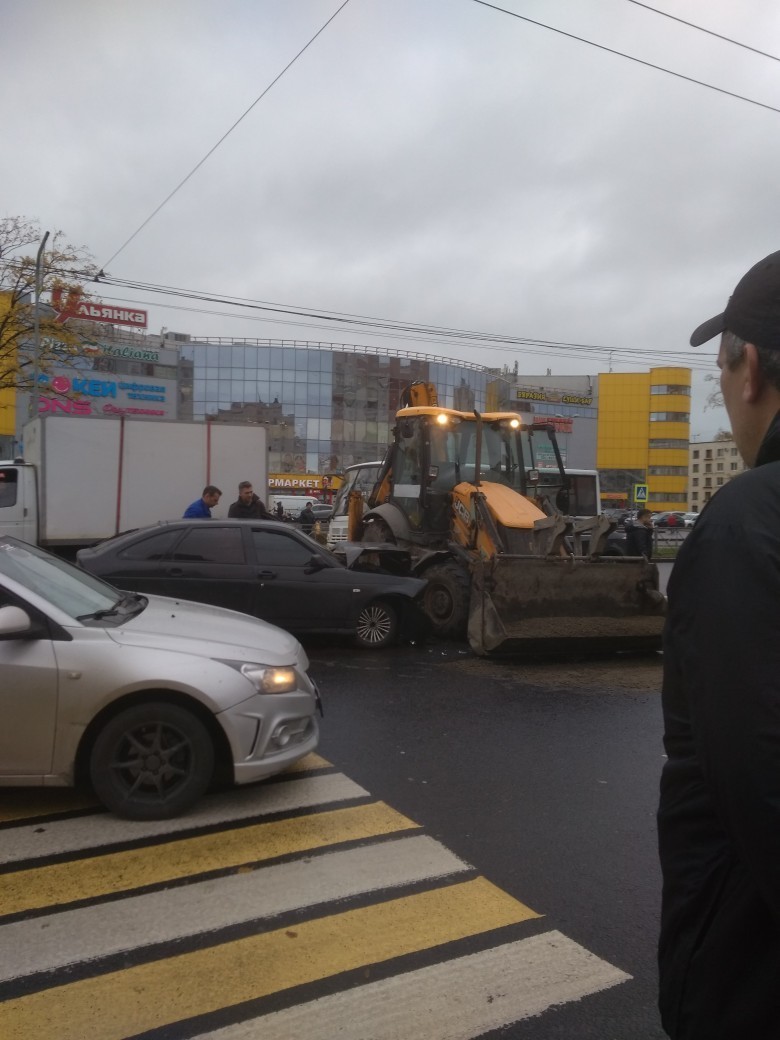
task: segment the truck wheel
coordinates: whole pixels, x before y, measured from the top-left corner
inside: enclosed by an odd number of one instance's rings
[[[361,610],[357,620],[356,631],[356,641],[359,646],[366,649],[381,649],[395,641],[398,629],[398,617],[395,608],[385,601],[379,600],[367,605]]]
[[[110,719],[96,737],[90,757],[90,778],[96,795],[108,808],[123,817],[142,820],[167,819],[178,815],[191,806],[205,791],[211,781],[214,769],[214,746],[206,727],[192,712],[173,704],[151,701],[131,706]]]
[[[444,563],[433,565],[419,575],[428,581],[423,597],[423,609],[430,620],[436,635],[452,638],[465,638],[468,620],[470,593],[470,581],[467,572],[456,563]]]

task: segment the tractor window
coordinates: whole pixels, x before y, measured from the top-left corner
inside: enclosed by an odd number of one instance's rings
[[[522,493],[524,486],[523,459],[523,446],[520,439],[528,435],[501,423],[487,423],[483,425],[480,473],[480,479],[485,482],[500,483],[510,487]]]

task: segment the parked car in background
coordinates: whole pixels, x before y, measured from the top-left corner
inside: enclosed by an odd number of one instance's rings
[[[333,508],[332,504],[324,503],[317,503],[311,507],[316,520],[321,522],[325,522],[329,520],[333,513]]]
[[[697,512],[687,512],[681,515],[683,515],[684,526],[689,527],[693,527],[697,521],[700,514]]]
[[[375,649],[394,643],[400,636],[413,637],[424,632],[425,622],[419,601],[426,584],[423,580],[384,572],[378,565],[369,545],[346,565],[332,553],[299,530],[298,525],[252,520],[168,521],[120,535],[77,553],[78,565],[126,590],[176,597],[233,609],[271,622],[295,633],[332,633],[353,635],[360,646]]]
[[[670,528],[686,526],[683,518],[685,514],[683,512],[671,511],[666,511],[653,516],[653,523],[655,527]]]
[[[0,709],[0,786],[71,785],[89,778],[98,798],[117,814],[136,819],[164,819],[183,813],[217,777],[243,783],[274,775],[317,747],[319,693],[307,674],[308,658],[297,640],[281,629],[235,612],[150,596],[124,593],[68,563],[14,538],[0,536]]]

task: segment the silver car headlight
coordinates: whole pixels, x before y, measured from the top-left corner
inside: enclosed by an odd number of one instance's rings
[[[224,660],[223,663],[237,670],[243,675],[254,685],[258,692],[266,694],[285,693],[295,691],[299,685],[299,679],[295,668],[288,666],[278,667]]]

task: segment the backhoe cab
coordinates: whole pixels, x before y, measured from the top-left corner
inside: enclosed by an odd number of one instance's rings
[[[411,550],[415,573],[429,580],[424,605],[436,631],[442,635],[467,636],[475,653],[548,653],[566,650],[645,649],[659,646],[665,602],[658,589],[658,568],[644,560],[601,556],[613,525],[600,515],[575,521],[567,516],[567,479],[552,425],[523,423],[517,413],[470,413],[439,407],[434,386],[417,383],[406,389],[397,417],[393,441],[365,510],[362,500],[350,504],[350,536],[351,540],[393,544]],[[550,441],[560,474],[554,501],[541,493],[533,440],[541,436]]]

